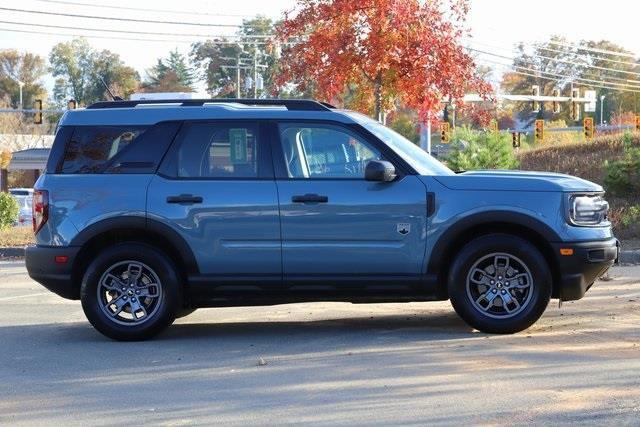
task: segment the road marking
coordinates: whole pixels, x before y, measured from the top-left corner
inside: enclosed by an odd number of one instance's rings
[[[50,292],[43,292],[41,293],[31,294],[23,295],[8,297],[0,298],[0,301],[6,301],[15,299],[33,297],[38,296],[49,295],[52,293]]]

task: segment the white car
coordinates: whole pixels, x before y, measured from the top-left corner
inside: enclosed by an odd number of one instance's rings
[[[32,212],[33,188],[14,188],[9,190],[10,194],[15,197],[18,202],[19,206],[19,212],[18,217],[16,222],[16,226],[32,226]]]

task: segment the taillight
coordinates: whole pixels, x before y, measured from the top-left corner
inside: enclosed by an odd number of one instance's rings
[[[47,221],[48,219],[49,208],[48,191],[44,190],[34,190],[33,197],[32,209],[33,215],[33,226],[34,234],[38,233],[38,232]]]

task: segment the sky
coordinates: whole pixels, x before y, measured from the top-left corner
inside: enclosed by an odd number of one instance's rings
[[[74,35],[99,35],[106,38],[87,38],[96,49],[108,49],[121,55],[126,64],[131,65],[144,77],[146,70],[169,51],[176,48],[185,54],[189,53],[189,42],[199,39],[193,36],[181,37],[173,34],[231,35],[243,19],[260,14],[276,19],[295,6],[295,0],[184,0],[180,2],[172,0],[30,0],[0,0],[0,49],[10,48],[37,53],[46,57],[56,43],[72,39]],[[573,42],[583,39],[607,39],[621,45],[635,53],[640,54],[640,38],[637,30],[640,2],[628,0],[610,0],[606,2],[589,0],[471,0],[471,8],[467,23],[472,35],[472,46],[509,56],[515,43],[542,41],[555,34],[563,35]],[[196,23],[201,25],[150,24],[135,22],[125,22],[20,12],[6,9],[19,9],[57,13]],[[80,28],[108,29],[158,33],[163,35],[139,35],[91,32]],[[11,32],[6,30],[36,31],[68,34],[68,36]],[[74,30],[37,27],[32,24],[52,25],[75,28]],[[127,37],[153,39],[149,41],[117,40],[113,37]],[[53,80],[48,78],[46,83],[50,88]],[[149,9],[149,11],[132,10],[127,8]],[[32,25],[10,24],[6,22],[13,22]]]

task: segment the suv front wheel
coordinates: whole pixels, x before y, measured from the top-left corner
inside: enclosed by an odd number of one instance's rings
[[[466,244],[457,256],[450,270],[448,281],[448,289],[451,302],[456,312],[472,327],[486,333],[515,333],[527,328],[540,318],[549,303],[552,285],[552,279],[546,259],[535,246],[520,237],[506,234],[493,234],[480,237]]]
[[[181,304],[180,284],[173,264],[165,254],[151,246],[139,243],[121,243],[103,250],[87,268],[81,286],[81,300],[83,309],[87,318],[98,331],[112,339],[128,341],[148,339],[168,327],[174,320]]]

